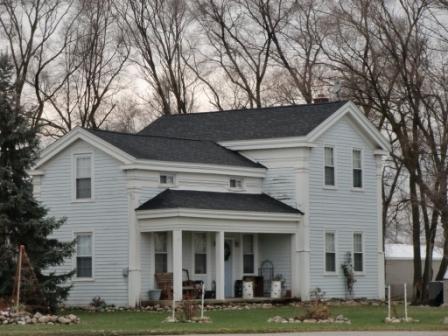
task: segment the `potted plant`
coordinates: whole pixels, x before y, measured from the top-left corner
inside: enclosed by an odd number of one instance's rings
[[[281,274],[277,274],[273,279],[272,283],[271,284],[271,298],[281,298],[282,292],[282,284],[284,281],[284,279],[282,275]]]

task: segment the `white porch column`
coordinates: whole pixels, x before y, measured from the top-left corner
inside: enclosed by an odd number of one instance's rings
[[[172,230],[172,238],[173,260],[173,296],[176,301],[180,301],[183,299],[182,286],[182,275],[183,277],[182,270],[182,230]]]
[[[382,196],[382,185],[383,157],[382,153],[375,155],[376,162],[377,194],[377,229],[378,233],[377,242],[377,246],[378,282],[378,298],[382,300],[385,299],[385,265],[383,241],[383,226],[382,213],[383,209]]]
[[[215,249],[216,263],[216,299],[220,300],[224,300],[225,296],[224,285],[225,287],[224,264],[224,231],[220,231],[215,233],[215,245],[216,251]]]
[[[128,272],[128,304],[130,307],[134,307],[139,304],[140,300],[141,284],[141,271],[140,248],[140,231],[138,225],[138,221],[136,217],[135,210],[139,205],[139,193],[137,188],[128,188],[128,218],[129,240],[129,249]]]
[[[310,284],[310,242],[309,219],[309,199],[310,195],[309,188],[309,165],[311,148],[300,148],[298,161],[298,165],[296,169],[296,196],[297,208],[303,212],[304,214],[298,228],[295,241],[296,241],[296,256],[292,260],[296,259],[296,262],[298,283],[292,285],[292,288],[296,287],[302,300],[309,300]]]
[[[291,297],[300,297],[300,283],[299,260],[299,256],[298,252],[299,248],[298,234],[290,234],[291,257]]]

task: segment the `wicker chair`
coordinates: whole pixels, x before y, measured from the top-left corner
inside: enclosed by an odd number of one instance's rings
[[[155,273],[155,277],[157,284],[158,287],[161,291],[161,300],[171,300],[173,297],[173,273],[171,272],[166,272],[164,273]]]

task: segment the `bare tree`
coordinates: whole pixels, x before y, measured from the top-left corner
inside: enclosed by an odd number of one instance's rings
[[[8,51],[11,55],[15,70],[15,91],[16,105],[19,106],[25,103],[29,105],[30,122],[33,127],[39,127],[45,103],[39,94],[42,79],[46,76],[46,70],[52,66],[71,41],[64,36],[57,44],[58,31],[64,23],[69,28],[77,17],[73,16],[67,21],[72,4],[64,0],[32,0],[28,1],[8,0],[0,0],[0,37],[5,37],[8,47]],[[24,90],[29,86],[26,95],[28,99],[24,99]]]
[[[73,127],[78,126],[93,128],[100,128],[111,116],[115,109],[117,95],[121,88],[119,82],[124,67],[129,55],[129,51],[123,35],[117,24],[117,15],[114,10],[111,0],[78,0],[76,26],[65,31],[73,42],[66,47],[62,55],[58,76],[53,76],[39,92],[48,103],[48,110],[43,117],[43,121],[47,127],[45,135],[60,136],[70,131]]]
[[[272,46],[272,37],[260,16],[258,9],[252,1],[243,1],[233,0],[229,1],[211,0],[196,0],[191,8],[207,42],[207,50],[200,50],[203,60],[201,64],[206,64],[215,70],[212,75],[221,78],[215,87],[209,79],[202,77],[201,78],[213,92],[214,105],[223,106],[218,99],[221,91],[223,95],[231,96],[228,100],[230,107],[260,107],[266,104],[264,96],[269,85],[266,81],[266,77],[269,65]]]
[[[190,22],[187,13],[186,2],[182,0],[131,0],[121,4],[117,3],[123,21],[128,32],[127,38],[136,52],[136,57],[131,58],[143,73],[147,82],[153,91],[152,100],[156,102],[156,110],[163,114],[188,113],[194,105],[195,76],[191,74],[185,60],[188,59],[186,35]]]
[[[290,87],[285,87],[289,103],[294,103],[303,100],[307,103],[312,103],[314,95],[320,85],[325,67],[321,58],[323,40],[327,34],[327,15],[324,10],[324,2],[307,0],[303,1],[291,0],[272,1],[268,0],[247,0],[247,2],[258,11],[260,17],[258,21],[271,37],[275,47],[272,53],[272,59],[290,75]],[[290,93],[291,89],[295,91],[294,95]]]

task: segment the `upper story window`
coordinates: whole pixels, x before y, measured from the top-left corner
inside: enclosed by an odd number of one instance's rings
[[[336,252],[335,233],[333,232],[326,232],[325,235],[325,272],[336,272]]]
[[[353,270],[356,272],[363,272],[364,268],[363,267],[363,238],[362,233],[354,233],[353,236],[353,247],[354,261]]]
[[[332,147],[325,147],[324,150],[324,185],[327,186],[335,186],[335,176],[334,155],[334,148]]]
[[[255,270],[255,254],[254,239],[254,235],[243,235],[243,273],[246,274],[253,274]]]
[[[76,235],[76,278],[93,278],[93,250],[92,233],[80,233]]]
[[[362,174],[362,151],[358,149],[354,149],[353,152],[353,187],[356,188],[361,188],[363,187]]]
[[[229,187],[232,189],[243,189],[243,180],[240,178],[231,178],[229,181]]]
[[[159,180],[161,185],[174,185],[175,183],[175,175],[173,174],[161,174]]]
[[[155,273],[166,273],[168,270],[168,236],[167,232],[158,232],[154,234],[154,238],[155,260]]]
[[[205,233],[193,233],[194,255],[194,274],[207,274],[207,234]]]
[[[82,199],[92,199],[92,158],[90,154],[83,154],[81,155],[76,155],[75,158],[75,197],[77,200]]]

